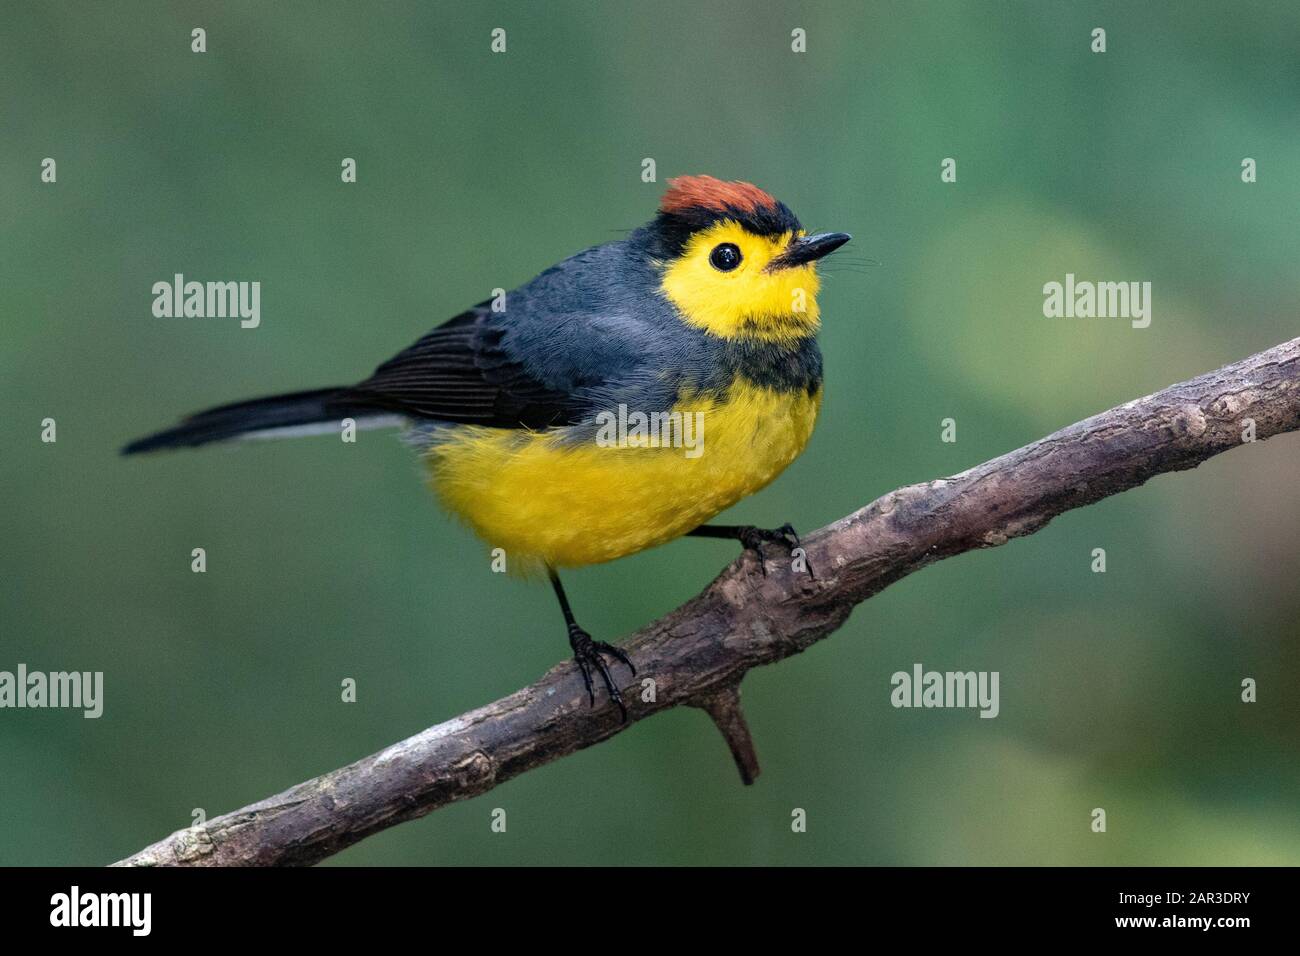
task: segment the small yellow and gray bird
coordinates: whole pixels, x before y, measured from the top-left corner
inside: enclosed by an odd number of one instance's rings
[[[358,384],[274,396],[212,408],[124,448],[125,455],[237,439],[336,432],[347,418],[361,427],[404,426],[425,461],[431,485],[442,501],[493,548],[503,548],[511,571],[548,575],[562,608],[574,657],[594,707],[593,669],[627,718],[621,695],[602,654],[635,669],[621,649],[592,639],[575,621],[557,569],[608,561],[687,535],[733,538],[762,555],[763,543],[799,544],[793,530],[704,524],[721,511],[767,485],[801,453],[813,430],[823,394],[816,262],[851,239],[844,233],[808,234],[787,207],[753,184],[690,175],[671,180],[655,218],[622,240],[591,248],[552,267],[501,299],[486,301],[429,332]]]

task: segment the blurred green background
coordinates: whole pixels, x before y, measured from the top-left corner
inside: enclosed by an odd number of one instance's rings
[[[0,668],[104,670],[106,713],[97,722],[68,711],[0,711],[0,864],[105,864],[207,814],[231,810],[519,688],[568,654],[550,590],[491,574],[486,550],[435,506],[410,452],[390,433],[365,433],[354,447],[326,437],[122,460],[119,445],[211,403],[353,380],[456,311],[649,218],[668,176],[699,172],[754,181],[782,197],[811,228],[852,231],[846,260],[828,265],[823,297],[826,406],[811,447],[774,486],[728,513],[732,520],[813,529],[902,484],[954,473],[1086,416],[1296,335],[1300,134],[1300,6],[1275,3],[584,3],[437,3],[9,3],[0,35],[0,476]],[[932,566],[865,604],[842,631],[799,657],[750,675],[743,688],[764,771],[756,787],[742,788],[720,737],[699,711],[676,710],[480,797],[378,835],[334,858],[336,864],[547,863],[1300,864],[1299,437],[1283,436],[1058,519],[1034,537]],[[737,552],[728,542],[685,541],[567,577],[579,617],[596,636],[616,639],[691,597]],[[1001,716],[891,708],[889,675],[920,661],[928,668],[1001,672]],[[150,286],[175,274],[262,283],[262,325],[152,317]],[[1064,276],[1154,283],[1154,321],[1044,319],[1041,287]],[[1259,703],[1239,702],[1243,676],[1259,680]],[[1107,808],[1109,833],[1090,833],[1089,811]],[[357,158],[359,182],[340,183],[341,158]],[[207,548],[208,573],[190,573],[190,550]],[[58,420],[57,445],[38,440],[43,417]],[[958,183],[940,183],[942,158],[958,159]],[[488,52],[495,26],[508,30],[507,54]],[[1092,548],[1108,550],[1107,574],[1089,572]],[[1108,53],[1089,52],[1094,26],[1108,30]],[[58,160],[56,185],[38,181],[45,156]],[[208,53],[190,52],[192,27],[207,29]],[[358,703],[339,702],[344,677],[358,680]],[[659,183],[640,182],[642,158],[656,159]],[[507,809],[508,833],[489,832],[494,807]],[[1240,182],[1245,156],[1258,160],[1259,182]],[[957,419],[958,442],[939,441],[944,417]],[[807,30],[807,54],[790,52],[793,28]],[[807,833],[790,832],[794,807],[808,811]]]

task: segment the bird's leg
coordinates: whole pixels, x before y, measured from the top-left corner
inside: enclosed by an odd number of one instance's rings
[[[702,525],[686,533],[690,536],[720,538],[740,541],[745,549],[755,552],[764,577],[767,573],[762,544],[770,542],[783,544],[789,553],[801,547],[800,538],[791,524],[787,523],[776,529],[764,529],[749,525]],[[811,565],[806,563],[809,576],[815,579]]]
[[[626,722],[628,715],[627,709],[607,665],[601,655],[608,654],[626,665],[635,677],[636,669],[627,655],[619,648],[605,642],[593,640],[589,634],[577,624],[557,572],[552,568],[548,568],[549,577],[561,607],[567,626],[569,641],[574,653],[574,658],[582,675],[591,706],[595,707],[595,697],[591,673],[593,667],[599,672],[610,697],[620,708],[622,722]]]

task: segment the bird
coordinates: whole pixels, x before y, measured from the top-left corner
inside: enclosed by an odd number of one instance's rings
[[[558,572],[613,560],[686,536],[734,539],[756,554],[765,575],[764,544],[800,547],[791,524],[775,528],[707,523],[722,511],[772,482],[806,447],[823,402],[817,262],[852,239],[846,232],[809,233],[786,205],[752,183],[691,174],[670,179],[652,219],[620,239],[586,249],[552,266],[518,288],[490,298],[439,325],[356,384],[276,395],[212,407],[122,448],[125,455],[235,440],[336,432],[342,427],[400,427],[421,458],[428,483],[446,508],[507,559],[508,570],[525,577],[547,576],[561,607],[572,655],[594,709],[594,672],[626,722],[628,710],[610,668],[621,662],[635,677],[635,666],[620,647],[595,639],[578,624]]]

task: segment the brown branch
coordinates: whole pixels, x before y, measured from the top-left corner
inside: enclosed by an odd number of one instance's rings
[[[1240,444],[1251,419],[1257,440],[1300,428],[1300,338],[1244,360],[1102,413],[956,476],[901,488],[807,537],[804,543],[815,580],[770,558],[766,578],[748,555],[737,560],[692,601],[639,631],[624,646],[639,670],[626,689],[632,722],[684,703],[704,709],[721,729],[747,783],[759,772],[753,746],[739,706],[738,685],[748,670],[796,654],[841,626],[855,606],[900,578],[945,557],[997,545],[1038,530],[1057,515],[1141,484],[1156,474],[1190,468]],[[516,775],[613,736],[623,729],[615,706],[589,707],[577,670],[567,661],[508,697],[419,733],[381,752],[191,829],[182,830],[121,862],[126,865],[312,864],[388,826],[421,816],[450,802],[479,795]]]
[[[741,708],[739,684],[726,686],[714,693],[702,696],[695,704],[706,712],[722,734],[730,749],[744,784],[751,785],[760,773],[760,769],[751,734]]]

